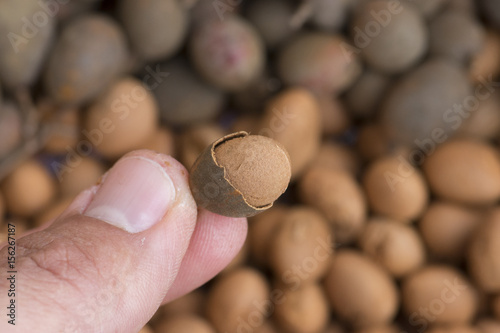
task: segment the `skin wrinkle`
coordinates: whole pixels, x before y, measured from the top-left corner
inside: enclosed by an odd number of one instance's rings
[[[31,254],[27,257],[39,270],[47,272],[53,276],[56,281],[62,281],[70,285],[82,295],[84,294],[81,289],[74,283],[73,279],[68,276],[69,267],[74,266],[70,264],[71,260],[69,258],[68,251],[62,248],[63,253],[62,260],[60,254],[53,255],[50,250],[45,249],[36,253]],[[51,260],[51,257],[58,258],[55,260]]]
[[[47,267],[47,264],[39,261],[45,259],[34,257],[33,263],[53,275],[57,281],[63,281],[67,283],[71,282],[71,278],[66,278],[70,271],[65,269],[65,264],[61,264],[61,257],[70,264],[74,262],[81,267],[82,263],[87,263],[82,271],[89,272],[92,274],[73,274],[78,284],[86,288],[94,286],[97,287],[102,287],[102,283],[96,284],[93,281],[107,281],[111,280],[113,276],[123,276],[123,271],[128,272],[128,268],[130,264],[126,267],[120,266],[120,272],[107,272],[108,279],[103,275],[101,271],[103,267],[108,268],[110,266],[105,263],[101,263],[99,266],[93,259],[88,260],[88,258],[97,258],[102,257],[99,252],[106,251],[106,249],[99,249],[98,253],[94,255],[87,251],[81,251],[80,244],[82,239],[78,238],[74,240],[65,236],[48,243],[49,249],[45,248],[41,248],[37,253],[41,252],[43,256],[58,258],[60,260],[48,264],[52,266]],[[76,297],[67,298],[67,294],[61,295],[57,295],[57,290],[62,290],[58,285],[50,290],[52,290],[46,298],[52,301],[60,301],[59,297],[63,297],[65,299],[74,299],[80,300],[78,304],[86,304],[85,303],[92,304],[93,299],[88,297],[99,293],[99,288],[93,291],[87,289],[84,294],[79,289]],[[76,252],[72,253],[57,253],[58,249],[50,248],[54,246],[54,242],[63,242],[63,249],[66,247]],[[36,282],[32,285],[40,284],[39,280],[35,280],[41,274],[34,274],[33,280]],[[122,303],[121,299],[110,302],[113,305]],[[56,272],[50,268],[55,265]],[[73,290],[78,289],[75,285],[72,285]],[[89,328],[89,331],[95,331],[95,328]],[[73,303],[69,302],[70,303],[65,305],[66,308]],[[61,234],[56,231],[55,232],[56,236]],[[117,297],[121,298],[122,294],[118,294]],[[51,254],[46,251],[55,251]],[[88,233],[92,233],[92,230],[88,230]],[[43,294],[47,293],[47,290],[44,290]],[[53,229],[57,229],[56,225]],[[99,312],[95,312],[98,316]]]
[[[75,318],[74,313],[70,310],[74,310],[69,307],[57,297],[55,297],[54,289],[61,289],[61,282],[71,286],[71,290],[77,292],[76,299],[81,299],[89,292],[83,293],[71,283],[67,280],[61,279],[56,276],[56,280],[52,279],[55,275],[41,266],[30,256],[25,256],[17,264],[23,267],[23,271],[18,271],[19,276],[18,279],[23,282],[21,286],[27,287],[22,291],[28,295],[29,295],[30,307],[28,307],[28,311],[37,311],[37,317],[42,311],[46,310],[50,313],[56,311],[63,314],[66,313],[68,318]],[[40,306],[33,306],[33,303],[38,303]],[[68,287],[63,289],[67,291]]]

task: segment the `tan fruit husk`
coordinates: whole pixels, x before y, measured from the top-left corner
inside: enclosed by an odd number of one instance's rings
[[[253,216],[270,208],[273,203],[263,206],[256,207],[252,205],[245,199],[243,194],[232,185],[227,176],[227,173],[224,167],[218,164],[215,155],[215,148],[223,143],[236,138],[249,136],[247,132],[241,131],[224,136],[213,143],[202,152],[193,165],[189,178],[192,193],[194,198],[198,205],[208,210],[221,215],[232,217],[248,217]]]

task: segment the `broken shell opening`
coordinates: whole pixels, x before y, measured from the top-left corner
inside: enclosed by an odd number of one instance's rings
[[[226,136],[214,143],[211,153],[215,163],[224,170],[224,178],[235,191],[235,195],[241,195],[246,204],[257,210],[263,210],[271,207],[273,202],[286,190],[291,174],[291,169],[288,155],[284,148],[277,142],[267,137],[255,135],[250,135],[246,132],[238,132]]]

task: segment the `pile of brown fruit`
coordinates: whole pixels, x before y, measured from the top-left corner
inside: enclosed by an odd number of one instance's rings
[[[271,209],[250,219],[247,242],[229,267],[206,285],[161,308],[141,332],[242,333],[369,333],[496,333],[500,332],[500,81],[500,1],[488,0],[75,0],[0,0],[0,231],[4,241],[8,223],[16,223],[18,233],[42,225],[57,216],[80,191],[94,184],[110,165],[128,151],[150,149],[177,157],[188,169],[207,146],[229,132],[244,131],[276,139],[290,153],[292,185]]]

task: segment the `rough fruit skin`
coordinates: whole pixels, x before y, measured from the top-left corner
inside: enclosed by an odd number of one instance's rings
[[[5,87],[9,89],[13,89],[21,86],[28,86],[32,84],[38,75],[54,36],[56,21],[50,16],[43,12],[37,0],[0,0],[0,79]],[[34,24],[35,17],[40,19],[45,17],[47,21],[42,21],[39,27]],[[26,23],[26,19],[30,24]]]
[[[51,98],[60,104],[78,104],[93,98],[109,85],[116,76],[121,73],[128,54],[125,37],[117,24],[109,18],[99,15],[87,15],[74,20],[64,28],[49,58],[44,78],[45,88]]]
[[[227,135],[217,140],[206,148],[196,160],[191,169],[189,180],[193,196],[199,206],[218,214],[230,217],[250,217],[272,207],[273,201],[286,190],[290,177],[290,164],[288,155],[281,145],[269,138],[258,136],[259,140],[268,142],[261,147],[261,143],[255,144],[254,138],[243,131]],[[249,138],[250,147],[242,150],[234,149],[232,140]],[[228,156],[217,156],[217,150],[229,142],[229,148],[221,151]],[[247,171],[243,173],[237,172],[240,168]],[[279,178],[274,174],[278,170]],[[266,201],[266,205],[260,205]]]
[[[224,167],[226,179],[230,182],[235,189],[242,193],[246,201],[253,206],[257,207],[266,206],[275,201],[287,189],[291,174],[291,170],[288,155],[286,151],[279,143],[272,139],[262,136],[250,135],[245,137],[235,138],[221,144],[215,148],[215,157],[217,164]]]

